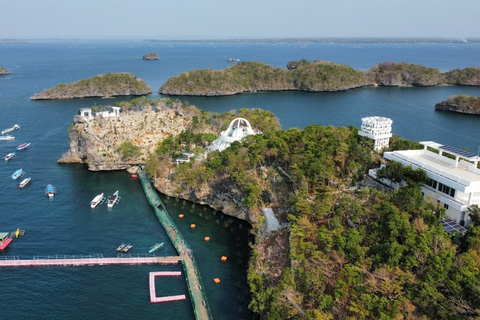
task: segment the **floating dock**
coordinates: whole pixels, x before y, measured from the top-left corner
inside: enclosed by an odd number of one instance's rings
[[[149,275],[150,300],[152,304],[153,303],[166,302],[184,300],[187,298],[184,294],[180,295],[167,296],[159,297],[156,296],[155,281],[155,277],[166,276],[181,276],[181,272],[179,271],[167,271],[163,272],[150,272]]]
[[[88,258],[53,258],[55,257],[44,259],[22,259],[0,260],[0,267],[36,266],[82,266],[105,265],[127,265],[150,264],[178,264],[183,258],[179,256],[173,256],[171,257],[114,257],[110,258],[106,257]]]

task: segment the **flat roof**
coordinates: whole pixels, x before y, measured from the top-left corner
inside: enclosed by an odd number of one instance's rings
[[[0,239],[2,239],[6,237],[8,237],[9,233],[7,232],[0,232]]]

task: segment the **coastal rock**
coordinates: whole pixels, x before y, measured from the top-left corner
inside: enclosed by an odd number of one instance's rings
[[[467,114],[476,115],[480,115],[480,97],[472,97],[464,95],[458,95],[449,98],[448,100],[440,102],[435,105],[435,110]]]
[[[159,59],[159,55],[156,53],[148,53],[144,55],[143,55],[142,59],[145,60],[157,60]]]
[[[68,99],[94,97],[106,98],[118,96],[139,96],[151,93],[151,88],[142,80],[129,73],[106,73],[95,77],[66,84],[60,84],[53,88],[48,89],[34,95],[29,99],[36,100]]]
[[[0,66],[0,75],[4,75],[11,74],[11,72],[6,68],[2,66]]]

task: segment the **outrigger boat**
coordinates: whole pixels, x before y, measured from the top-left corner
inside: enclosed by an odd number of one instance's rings
[[[19,188],[21,189],[27,186],[31,181],[31,177],[27,178],[21,181],[20,185],[19,183]]]
[[[125,242],[124,244],[123,242],[116,250],[118,252],[124,251],[123,250],[126,246]]]
[[[104,193],[101,193],[94,197],[94,198],[90,203],[91,208],[95,208],[98,204],[102,204],[105,200],[104,195]]]
[[[119,191],[117,190],[114,194],[108,197],[107,202],[107,206],[108,208],[112,208],[114,205],[118,203],[120,199],[119,195]]]
[[[0,140],[11,140],[15,139],[15,137],[10,135],[5,135],[7,136],[0,136]]]
[[[50,198],[53,198],[57,191],[55,190],[57,189],[53,186],[54,185],[48,184],[45,190],[45,194]]]
[[[7,154],[4,158],[5,161],[8,161],[12,159],[16,156],[15,153],[11,153]]]
[[[29,147],[31,143],[23,143],[19,145],[16,149],[18,151],[25,149]]]
[[[16,123],[13,127],[6,129],[2,131],[1,130],[1,134],[3,134],[11,132],[14,130],[17,130],[21,127],[17,124]]]
[[[20,177],[21,177],[26,173],[21,169],[16,170],[14,173],[13,173],[11,177],[13,177],[11,178],[15,180],[18,179]]]
[[[134,245],[129,244],[125,246],[122,250],[122,251],[126,253],[127,252],[134,247],[132,246]]]
[[[157,250],[163,248],[164,244],[164,242],[160,242],[162,243],[157,243],[150,248],[148,253],[152,253]]]

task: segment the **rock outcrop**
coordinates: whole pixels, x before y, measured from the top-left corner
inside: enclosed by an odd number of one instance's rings
[[[139,96],[151,93],[151,88],[142,80],[129,73],[106,73],[95,77],[66,84],[60,84],[55,87],[43,91],[39,93],[35,93],[30,99],[35,100],[72,99],[79,98],[95,97],[106,98],[120,96]]]
[[[480,115],[480,97],[472,97],[464,95],[459,95],[448,98],[450,99],[440,102],[435,105],[435,110],[451,112],[459,113],[476,115]]]
[[[0,66],[0,75],[12,74],[11,73],[7,68],[6,68],[2,66]]]
[[[142,59],[145,60],[157,60],[159,59],[159,55],[156,53],[150,53],[143,55]]]

